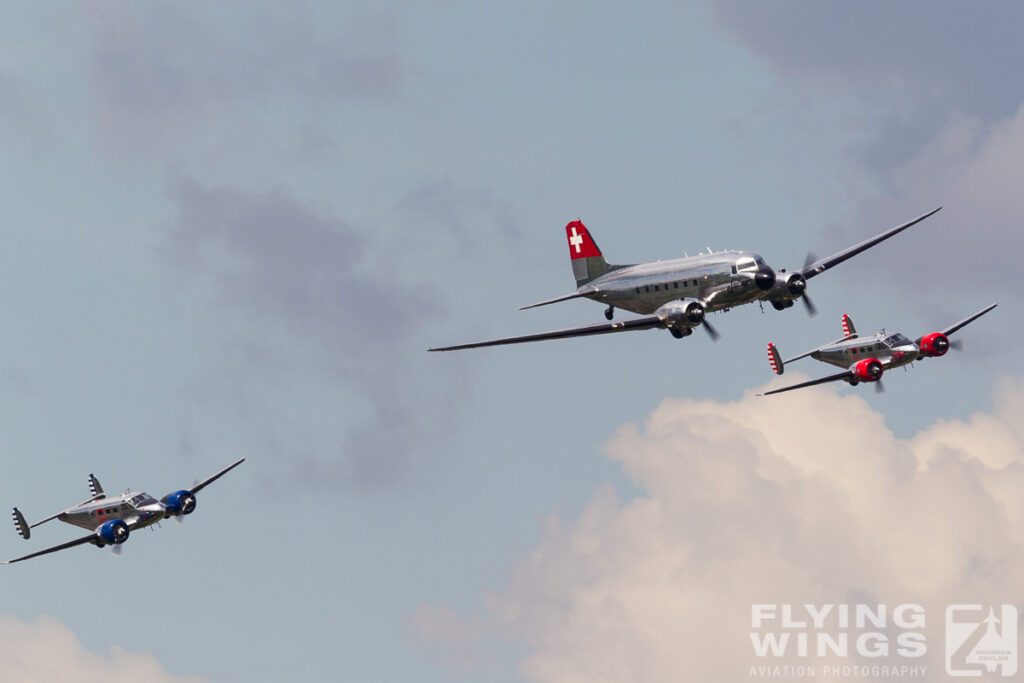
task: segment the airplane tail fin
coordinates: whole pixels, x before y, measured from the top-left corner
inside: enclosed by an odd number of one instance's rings
[[[775,374],[780,375],[784,373],[784,363],[779,353],[777,348],[773,343],[769,343],[767,349],[770,366]]]
[[[23,515],[17,507],[13,508],[12,516],[14,525],[17,532],[22,538],[26,540],[30,538],[30,528]]]
[[[847,314],[843,314],[842,319],[842,326],[844,338],[849,338],[856,337],[857,333],[853,321]]]
[[[105,495],[102,487],[98,479],[92,474],[90,474],[88,480],[90,492],[94,499],[103,498]]]
[[[606,273],[609,269],[609,265],[583,223],[579,219],[568,223],[566,227],[566,232],[573,272],[578,288]]]

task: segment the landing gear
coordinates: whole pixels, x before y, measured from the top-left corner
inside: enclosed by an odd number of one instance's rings
[[[681,339],[692,334],[692,329],[688,328],[681,329],[675,328],[668,328],[674,338]]]
[[[614,311],[614,306],[609,305],[607,309],[603,312],[606,319],[610,321],[613,319]]]
[[[780,311],[789,308],[793,306],[793,301],[789,300],[779,301],[775,300],[771,300],[771,303],[774,309]]]

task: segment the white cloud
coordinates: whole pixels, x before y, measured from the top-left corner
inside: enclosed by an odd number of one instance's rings
[[[196,677],[178,677],[167,673],[156,659],[150,655],[129,652],[113,646],[108,657],[100,656],[86,650],[68,627],[49,617],[42,616],[33,623],[26,623],[13,616],[0,616],[0,680],[12,683],[52,682],[73,683],[109,683],[145,681],[149,683],[199,682],[204,679]]]
[[[548,519],[541,544],[514,569],[507,587],[483,599],[493,627],[528,646],[530,653],[520,665],[526,679],[549,682],[610,681],[749,680],[749,666],[759,664],[750,645],[750,612],[753,603],[919,603],[927,609],[928,654],[921,660],[896,662],[928,665],[928,680],[937,679],[943,668],[942,621],[945,604],[961,601],[1022,602],[1019,580],[1024,560],[1024,432],[1017,417],[1024,406],[1024,382],[1004,381],[998,390],[994,412],[935,424],[907,440],[896,439],[880,414],[859,396],[821,387],[769,399],[749,395],[733,403],[666,399],[642,425],[626,424],[607,444],[608,457],[619,462],[641,492],[634,500],[620,501],[610,489],[598,492],[575,522]]]

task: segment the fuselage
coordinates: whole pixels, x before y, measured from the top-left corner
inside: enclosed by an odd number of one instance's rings
[[[752,302],[764,297],[774,282],[774,274],[758,254],[734,250],[634,265],[618,266],[578,289],[585,297],[639,314],[651,314],[667,302],[690,297],[703,301],[707,311],[721,310]],[[756,279],[757,273],[763,273],[761,283]],[[768,272],[772,274],[770,281],[766,280]],[[769,282],[767,289],[761,285],[765,282]]]
[[[132,530],[149,526],[165,518],[166,506],[146,493],[127,491],[119,496],[109,496],[70,508],[57,516],[60,521],[92,531],[110,520],[123,520]]]
[[[810,354],[811,358],[843,368],[849,368],[864,359],[873,358],[879,360],[886,369],[903,366],[912,362],[920,356],[920,350],[914,342],[900,333],[890,334],[882,332],[868,336],[859,336],[834,342],[818,349]]]

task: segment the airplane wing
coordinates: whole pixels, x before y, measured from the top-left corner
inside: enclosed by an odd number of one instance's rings
[[[17,558],[6,561],[0,563],[5,564],[10,564],[33,558],[39,556],[55,552],[94,541],[97,539],[97,535],[93,533],[89,535],[69,542],[61,544],[39,551]]]
[[[994,303],[968,317],[954,324],[941,332],[945,335],[948,336],[995,308],[998,304]]]
[[[922,221],[939,211],[941,206],[917,218],[846,249],[826,258],[818,260],[806,266],[800,271],[805,279],[809,279],[839,264]]]
[[[835,381],[846,379],[855,375],[852,371],[848,370],[843,372],[816,379],[770,391],[758,395],[764,396],[820,384]]]
[[[194,485],[189,489],[192,493],[196,493],[245,461],[247,459],[243,457],[237,460],[233,463]]]
[[[661,316],[655,315],[649,315],[622,321],[607,323],[601,323],[567,329],[466,344],[445,347],[429,348],[428,351],[447,351],[548,340],[582,336],[588,336],[634,330],[650,329],[664,326],[664,322]]]

